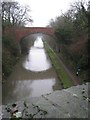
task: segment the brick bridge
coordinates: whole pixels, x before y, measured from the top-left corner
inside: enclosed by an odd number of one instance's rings
[[[9,35],[13,37],[13,39],[14,37],[17,42],[18,42],[22,39],[31,34],[37,33],[41,33],[46,34],[52,36],[54,35],[54,31],[53,28],[49,27],[8,27],[10,28],[6,28],[4,31],[6,35]]]

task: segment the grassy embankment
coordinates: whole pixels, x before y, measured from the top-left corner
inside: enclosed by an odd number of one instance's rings
[[[45,48],[52,62],[52,66],[53,65],[55,69],[59,79],[60,79],[61,83],[62,84],[64,88],[68,88],[74,85],[73,84],[73,83],[67,72],[65,70],[59,60],[57,55],[56,54],[50,47],[46,42],[44,42]]]

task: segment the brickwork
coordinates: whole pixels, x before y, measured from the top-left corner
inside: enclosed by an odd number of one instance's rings
[[[9,27],[11,28],[6,28],[4,32],[5,32],[5,34],[12,36],[16,39],[17,43],[18,42],[23,38],[31,34],[36,33],[42,33],[52,36],[54,35],[54,31],[53,28],[49,27]]]

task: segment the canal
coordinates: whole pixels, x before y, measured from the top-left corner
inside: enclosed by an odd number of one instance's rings
[[[28,53],[23,55],[23,56],[17,64],[16,64],[14,69],[12,73],[8,78],[6,82],[3,83],[2,88],[2,104],[6,104],[15,102],[21,100],[25,100],[27,98],[41,96],[43,94],[51,93],[52,92],[56,90],[60,90],[61,89],[60,82],[57,77],[56,73],[53,67],[44,47],[44,45],[42,39],[44,37],[37,35],[38,36],[34,38],[34,44],[30,45],[32,46],[29,45]],[[28,41],[31,41],[31,37],[27,37]]]

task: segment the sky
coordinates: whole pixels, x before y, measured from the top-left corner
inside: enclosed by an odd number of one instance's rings
[[[78,0],[15,0],[17,1],[22,5],[26,5],[30,6],[30,11],[31,9],[30,16],[32,17],[33,21],[32,26],[35,27],[44,27],[49,24],[49,23],[51,19],[55,19],[56,17],[61,15],[61,10],[64,14],[70,7],[70,4]],[[31,24],[26,25],[29,26],[31,26]]]

